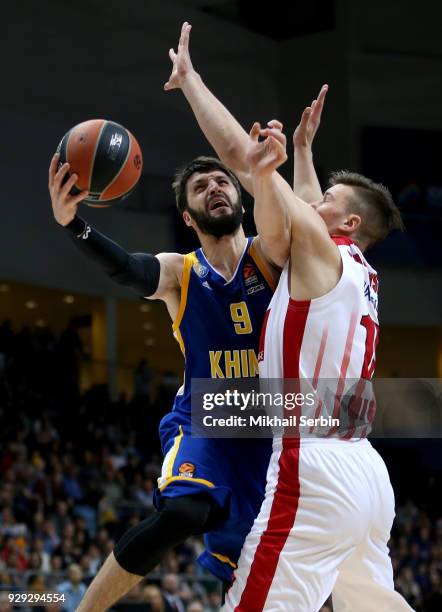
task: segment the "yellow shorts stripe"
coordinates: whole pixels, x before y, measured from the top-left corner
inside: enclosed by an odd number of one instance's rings
[[[167,472],[166,479],[168,479],[172,477],[174,463],[178,452],[181,441],[183,437],[183,430],[181,424],[179,427],[179,434],[175,438],[172,452],[169,463],[167,468]]]
[[[233,562],[227,557],[223,555],[211,552],[210,554],[222,562],[227,564],[231,566],[234,569],[236,569],[238,565]]]
[[[214,483],[204,479],[195,478],[191,477],[179,476],[172,476],[167,479],[165,483],[161,486],[159,488],[160,491],[163,491],[167,486],[173,482],[177,481],[181,481],[185,482],[202,484],[210,488],[215,487]]]

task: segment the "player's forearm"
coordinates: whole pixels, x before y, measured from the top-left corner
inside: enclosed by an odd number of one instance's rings
[[[234,171],[239,172],[249,172],[245,159],[248,143],[248,135],[234,117],[226,108],[213,94],[204,83],[199,74],[193,72],[187,76],[182,84],[181,88],[193,111],[200,128],[222,161]]]
[[[257,232],[270,259],[278,266],[283,267],[289,255],[291,231],[290,226],[289,204],[283,183],[291,191],[290,187],[276,171],[270,175],[262,176],[252,176],[254,195],[254,218]]]
[[[92,260],[113,280],[117,283],[132,289],[143,296],[149,296],[154,294],[158,287],[160,274],[160,263],[155,256],[145,253],[129,253],[119,245],[93,228],[84,220],[76,216],[64,229],[70,236],[76,247]]]
[[[294,154],[294,171],[293,190],[296,196],[306,202],[311,203],[320,200],[323,194],[314,166],[312,153],[310,148],[299,147],[295,147]]]
[[[279,183],[277,172],[273,172],[270,176],[266,176],[265,179],[260,177],[253,177],[253,183],[255,196],[254,203],[254,219],[257,230],[260,236],[270,239],[276,239],[286,234],[288,223],[288,213],[286,200],[278,187]]]
[[[276,171],[270,175],[260,175],[253,174],[252,178],[255,191],[255,204],[259,217],[255,217],[255,221],[260,227],[264,233],[267,231],[266,226],[268,223],[272,223],[272,227],[275,228],[274,222],[270,221],[273,212],[277,213],[278,224],[280,228],[284,227],[286,232],[292,240],[292,234],[302,232],[305,227],[306,220],[319,217],[310,205],[296,195],[292,190],[290,186]],[[281,215],[284,210],[284,216]],[[280,236],[284,236],[281,232]]]

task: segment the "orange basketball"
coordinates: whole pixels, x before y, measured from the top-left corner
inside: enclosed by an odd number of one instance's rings
[[[114,122],[101,119],[95,119],[78,124],[65,134],[57,149],[60,155],[60,165],[66,162],[70,163],[70,174],[74,173],[78,174],[78,179],[71,193],[75,194],[86,189],[90,193],[83,202],[89,206],[98,207],[106,207],[126,197],[132,192],[141,176],[143,161],[140,147],[134,136],[124,127]]]

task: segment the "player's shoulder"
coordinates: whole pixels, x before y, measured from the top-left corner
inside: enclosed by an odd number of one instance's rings
[[[162,284],[164,288],[173,288],[174,285],[179,286],[183,269],[185,258],[183,254],[171,252],[163,252],[155,255],[155,257],[160,261],[161,277]]]
[[[162,268],[167,268],[172,271],[181,272],[184,261],[185,255],[179,253],[169,252],[163,252],[155,255],[160,262]]]
[[[181,284],[184,277],[188,276],[192,267],[199,262],[195,251],[185,254],[169,252],[166,252],[155,255],[160,262],[162,274],[167,276],[175,281],[177,285]]]

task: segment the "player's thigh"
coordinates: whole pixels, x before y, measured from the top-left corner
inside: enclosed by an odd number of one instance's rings
[[[239,568],[235,573],[235,581],[227,595],[223,612],[259,612],[263,611],[270,612],[317,612],[331,593],[338,574],[339,558],[334,561],[329,557],[323,564],[322,555],[318,555],[313,552],[309,555],[306,550],[296,549],[296,543],[292,546],[286,546],[283,550],[275,570],[270,578],[265,563],[260,567],[255,567],[252,573],[244,572],[243,560],[252,565],[254,560],[250,549],[247,550],[247,543],[242,552]]]
[[[330,594],[340,566],[348,555],[354,551],[354,532],[360,533],[360,519],[353,526],[351,518],[356,514],[360,517],[360,512],[355,511],[350,495],[345,496],[339,481],[323,474],[324,459],[333,460],[329,452],[325,457],[322,449],[311,449],[300,456],[296,448],[273,453],[268,472],[266,497],[253,527],[244,544],[235,577],[235,581],[227,596],[225,610],[279,610],[307,612],[317,611]]]
[[[356,550],[341,566],[332,594],[334,612],[373,612],[373,610],[387,610],[391,612],[410,611],[410,607],[399,593],[394,591],[393,574],[391,560],[386,542],[368,538],[366,542],[361,543]]]

